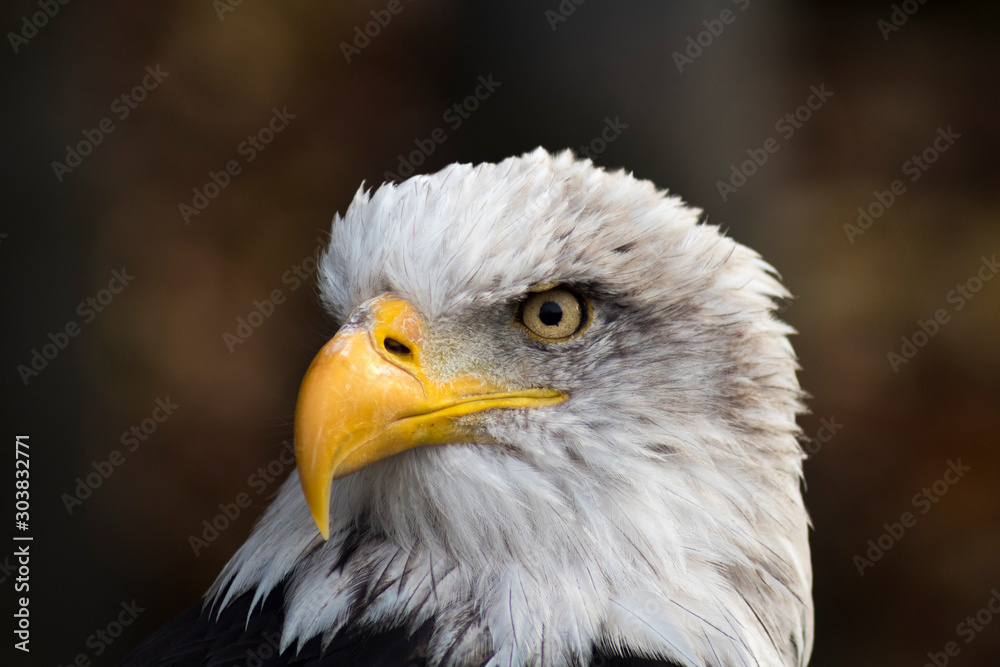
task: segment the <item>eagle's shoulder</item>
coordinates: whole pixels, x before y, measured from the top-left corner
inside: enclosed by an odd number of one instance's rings
[[[374,667],[417,667],[425,664],[423,651],[427,645],[432,627],[430,621],[410,636],[401,628],[378,632],[360,632],[347,629],[337,634],[324,650],[318,636],[307,642],[297,651],[294,644],[281,653],[279,648],[284,616],[285,583],[271,592],[263,603],[251,612],[254,593],[248,592],[234,599],[218,615],[199,601],[162,627],[130,653],[120,665],[124,667],[210,666],[217,667],[252,665],[258,667],[277,667],[286,665],[323,667],[367,665]]]

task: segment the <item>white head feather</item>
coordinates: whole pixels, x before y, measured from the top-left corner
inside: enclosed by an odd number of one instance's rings
[[[565,152],[554,156],[541,149],[497,164],[459,165],[357,195],[343,218],[335,218],[320,277],[321,297],[339,323],[360,303],[388,291],[406,300],[422,314],[427,327],[426,355],[442,373],[472,368],[500,383],[561,389],[571,397],[561,404],[527,410],[498,410],[481,415],[486,429],[501,444],[417,447],[333,483],[331,540],[322,543],[294,474],[207,596],[221,606],[252,589],[259,600],[290,574],[283,645],[332,635],[349,623],[416,628],[433,616],[430,663],[448,666],[493,656],[488,665],[558,666],[589,656],[594,647],[621,647],[687,665],[806,665],[812,648],[813,622],[807,519],[799,489],[802,459],[794,416],[802,409],[788,327],[773,317],[773,299],[787,294],[757,254],[698,221],[699,212],[623,172],[608,173]],[[554,282],[572,284],[591,296],[594,320],[584,336],[560,345],[530,345],[510,327],[511,308],[534,284]]]

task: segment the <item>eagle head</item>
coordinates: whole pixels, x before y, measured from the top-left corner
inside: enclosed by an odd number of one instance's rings
[[[349,627],[431,628],[426,655],[430,665],[585,665],[595,652],[660,658],[679,665],[805,665],[811,652],[813,626],[807,520],[800,491],[802,460],[795,417],[802,409],[789,328],[773,316],[774,300],[788,295],[759,255],[698,220],[700,212],[626,172],[607,172],[566,152],[556,155],[539,150],[495,164],[462,165],[357,194],[343,217],[335,217],[319,273],[321,299],[340,328],[314,359],[301,386],[295,417],[296,471],[212,588],[207,600],[220,609],[247,591],[259,602],[280,584],[285,595],[282,648],[332,638]]]

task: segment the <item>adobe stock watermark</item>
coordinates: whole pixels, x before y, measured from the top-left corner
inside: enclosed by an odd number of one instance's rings
[[[692,36],[687,37],[684,52],[676,51],[672,52],[672,59],[677,68],[679,73],[683,73],[684,67],[693,64],[723,33],[726,27],[736,20],[737,15],[730,7],[721,11],[717,18],[703,20],[702,24],[705,29]],[[745,11],[750,5],[750,0],[731,0],[741,11]]]
[[[226,14],[233,12],[243,3],[243,0],[213,0],[212,5],[221,23],[225,20]]]
[[[287,105],[280,110],[274,107],[270,118],[264,126],[254,134],[250,135],[237,146],[236,153],[243,157],[243,165],[238,159],[230,159],[219,172],[210,170],[208,174],[209,180],[202,186],[192,188],[193,196],[190,204],[180,202],[177,207],[185,224],[189,224],[192,217],[198,216],[230,183],[233,178],[241,173],[244,165],[252,162],[275,139],[276,135],[286,129],[292,119],[296,119],[296,114],[292,114],[287,111]]]
[[[478,84],[474,90],[460,102],[453,104],[443,112],[442,119],[452,131],[457,131],[463,124],[479,108],[481,103],[489,99],[503,83],[493,79],[492,73],[485,77],[481,75],[477,77]],[[437,146],[448,140],[448,134],[443,127],[436,127],[427,138],[413,140],[415,148],[406,155],[398,155],[397,174],[387,170],[384,174],[385,180],[398,182],[413,175],[416,167],[421,166],[436,150]]]
[[[1000,591],[993,587],[990,591],[990,596],[983,607],[977,611],[974,615],[970,615],[956,625],[955,633],[963,639],[965,644],[971,643],[979,633],[983,632],[992,621],[995,615],[1000,615]],[[958,656],[962,650],[956,641],[948,641],[941,651],[927,653],[928,661],[924,663],[923,667],[944,667],[949,664],[951,658]]]
[[[262,667],[271,664],[270,659],[280,654],[280,645],[281,633],[277,631],[262,633],[263,639],[258,645],[256,649],[246,649],[245,654],[246,661],[241,664],[246,667]]]
[[[196,557],[213,542],[238,519],[243,510],[251,506],[252,498],[249,492],[239,492],[232,501],[218,504],[220,512],[214,516],[201,522],[201,532],[197,535],[191,534],[188,539],[189,545]],[[251,488],[257,496],[262,495],[270,486],[283,480],[285,472],[295,467],[295,450],[291,440],[284,440],[281,445],[278,455],[265,466],[258,469],[247,478],[247,486]]]
[[[599,135],[590,141],[589,143],[578,148],[578,154],[592,160],[597,156],[601,155],[606,150],[608,145],[614,142],[629,126],[620,120],[620,116],[616,116],[613,120],[607,117],[604,120],[604,125]]]
[[[14,644],[14,648],[30,654],[30,636],[31,632],[30,599],[28,595],[30,588],[30,578],[31,572],[30,565],[31,555],[30,550],[31,542],[20,542],[12,555],[17,560],[17,566],[14,590],[22,595],[17,598],[15,607],[17,610],[13,615],[14,634],[18,640]],[[15,540],[20,538],[15,536]]]
[[[888,41],[891,34],[899,30],[920,8],[928,0],[904,0],[902,3],[890,5],[892,10],[888,19],[879,19],[876,24],[879,29],[884,41]]]
[[[561,0],[555,9],[549,9],[545,11],[544,15],[552,31],[556,31],[560,23],[567,21],[580,5],[584,4],[586,0]]]
[[[808,436],[804,438],[803,450],[812,455],[818,454],[822,449],[824,445],[831,441],[836,434],[845,426],[836,422],[835,416],[820,419],[820,426],[817,430],[815,436]]]
[[[901,178],[891,182],[886,191],[873,191],[874,200],[865,206],[859,206],[857,210],[858,214],[855,224],[845,223],[843,228],[850,243],[855,244],[855,238],[862,235],[896,202],[899,197],[907,192],[907,187]],[[947,129],[938,127],[936,136],[930,144],[918,154],[914,154],[900,166],[902,174],[909,177],[909,182],[915,183],[962,135],[954,132],[950,124]]]
[[[51,165],[57,181],[61,183],[64,177],[82,164],[84,158],[90,155],[116,127],[111,117],[105,117],[92,129],[83,129],[81,133],[83,138],[74,145],[65,145],[64,162],[53,161]],[[110,110],[120,121],[124,121],[152,91],[156,89],[170,73],[162,71],[159,64],[154,67],[146,66],[144,76],[131,90],[116,97],[110,104]]]
[[[389,0],[383,9],[371,10],[370,14],[373,20],[366,22],[363,27],[355,25],[354,32],[354,38],[352,43],[342,41],[339,45],[347,63],[350,64],[352,57],[359,55],[363,49],[370,45],[371,41],[379,36],[384,28],[390,24],[393,18],[404,11],[405,6],[401,0]],[[413,0],[407,0],[408,4]]]
[[[93,471],[75,479],[76,484],[72,493],[63,493],[60,497],[69,516],[97,491],[125,461],[125,456],[134,452],[153,435],[164,422],[180,407],[168,397],[155,399],[154,407],[149,416],[121,434],[120,441],[124,450],[113,449],[105,459],[90,462]]]
[[[81,320],[71,319],[54,333],[48,332],[47,337],[49,342],[42,344],[40,349],[35,346],[30,352],[30,359],[25,363],[19,364],[16,369],[23,384],[27,386],[32,379],[36,377],[69,346],[71,340],[80,334],[83,326],[91,323],[136,277],[127,272],[127,268],[112,270],[107,286],[79,303],[75,311]]]
[[[121,601],[120,609],[111,621],[95,630],[85,641],[85,645],[89,651],[81,651],[73,659],[66,663],[65,667],[91,667],[93,658],[100,658],[110,647],[139,616],[146,609],[138,606],[134,599],[129,602]],[[58,667],[64,667],[61,663]]]
[[[30,17],[26,15],[22,17],[20,24],[20,30],[16,33],[12,31],[7,34],[8,40],[15,54],[19,53],[20,48],[37,35],[39,30],[45,27],[49,21],[59,13],[60,7],[68,4],[71,0],[38,0],[37,5],[41,11],[34,12]]]
[[[876,538],[867,540],[868,549],[861,555],[855,555],[852,560],[862,578],[866,569],[871,567],[899,542],[909,528],[913,528],[917,522],[917,515],[908,511],[902,513],[897,522],[883,524],[884,532]],[[911,503],[915,509],[919,509],[921,515],[926,514],[949,491],[950,487],[958,482],[971,467],[963,465],[960,458],[955,461],[947,460],[947,466],[942,477],[912,496]]]
[[[716,186],[722,200],[726,202],[729,196],[747,183],[748,179],[757,173],[774,153],[777,153],[781,145],[774,136],[767,138],[759,149],[747,149],[748,159],[738,164],[731,165],[728,181],[718,180]],[[774,127],[783,140],[787,141],[812,118],[814,112],[822,108],[834,93],[828,90],[824,84],[810,86],[810,94],[802,105],[785,114],[775,122]]]
[[[277,306],[285,303],[288,293],[294,293],[314,275],[317,269],[319,254],[326,245],[322,236],[316,239],[317,244],[312,253],[290,267],[281,274],[281,284],[287,286],[287,292],[280,287],[272,289],[264,300],[253,300],[253,306],[246,316],[237,317],[236,326],[232,332],[227,331],[222,334],[222,338],[230,354],[234,353],[238,346],[246,342],[265,321],[274,314]]]
[[[952,314],[962,310],[989,281],[1000,271],[1000,267],[995,254],[988,258],[983,256],[977,271],[963,282],[956,283],[953,289],[945,295],[945,301],[952,306],[951,312],[945,307],[937,308],[930,319],[917,321],[917,329],[909,336],[901,336],[901,345],[898,351],[888,351],[887,356],[888,362],[894,373],[898,373],[900,367],[908,363],[939,332],[941,327],[951,321]]]

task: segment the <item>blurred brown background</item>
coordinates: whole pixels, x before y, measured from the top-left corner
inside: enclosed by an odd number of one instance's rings
[[[49,18],[35,1],[4,4],[3,207],[0,242],[3,295],[4,441],[27,432],[32,446],[32,654],[14,664],[68,664],[82,653],[94,664],[111,665],[148,633],[201,595],[246,535],[288,471],[278,460],[302,372],[334,327],[318,307],[311,281],[293,289],[295,272],[362,182],[375,186],[438,127],[447,137],[416,171],[432,171],[452,162],[493,161],[543,145],[551,150],[591,145],[609,122],[623,124],[612,142],[593,144],[596,164],[629,170],[677,193],[773,263],[795,296],[782,313],[794,326],[812,413],[800,421],[812,441],[805,496],[812,515],[817,635],[813,665],[920,665],[955,640],[954,665],[992,665],[1000,654],[1000,617],[971,634],[960,622],[982,610],[1000,584],[1000,374],[1000,282],[982,262],[1000,254],[999,4],[827,3],[547,1],[528,3],[399,1],[400,11],[348,60],[343,48],[388,2],[69,2]],[[779,149],[724,201],[718,187],[771,136]],[[285,300],[239,345],[223,338],[278,288]],[[215,540],[200,547],[190,540],[243,492],[252,500]],[[181,211],[233,159],[240,171],[188,223]],[[859,235],[844,229],[880,197],[886,202],[894,179],[906,190]],[[145,611],[110,644],[98,636],[132,599]],[[464,118],[447,110],[474,94],[481,76],[500,84]],[[88,136],[102,139],[69,173],[52,166]],[[51,339],[66,343],[36,376],[20,371]],[[243,142],[268,127],[276,109],[286,125],[258,150]],[[103,469],[112,473],[78,504],[69,500],[79,483]],[[860,576],[857,562],[880,538],[891,547]],[[833,95],[800,112],[798,128],[782,118],[810,100],[810,86]],[[887,354],[902,354],[902,337],[924,344],[894,370]],[[916,520],[897,541],[882,535],[906,511]],[[970,469],[952,485],[931,486],[958,460]],[[112,270],[135,276],[107,305]],[[917,331],[940,309],[948,319],[925,339]],[[13,583],[8,560],[0,574],[5,600]],[[161,424],[156,399],[177,405]],[[75,338],[59,338],[68,321],[81,327]],[[913,155],[933,161],[914,172]],[[927,486],[937,502],[913,497]],[[94,133],[106,117],[114,131]]]

